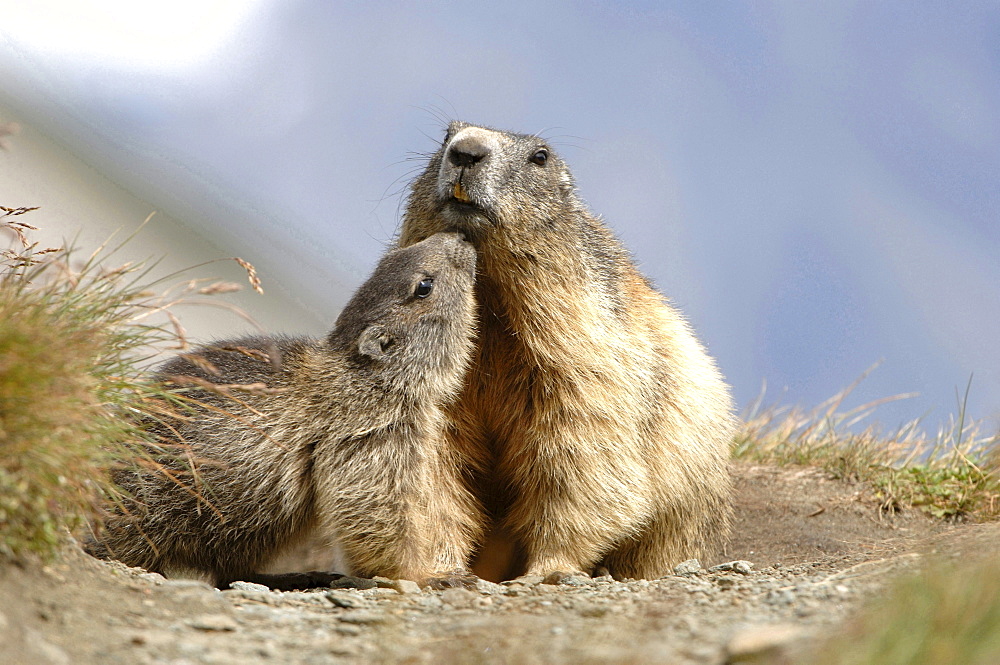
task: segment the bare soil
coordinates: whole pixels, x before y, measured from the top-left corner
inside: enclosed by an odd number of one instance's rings
[[[817,469],[736,464],[738,519],[730,545],[701,567],[689,562],[678,574],[655,580],[617,582],[608,578],[521,579],[499,585],[481,581],[477,589],[422,590],[382,580],[380,588],[277,592],[247,584],[221,592],[198,582],[178,580],[93,560],[72,546],[57,563],[0,566],[0,662],[14,664],[277,663],[735,663],[810,642],[846,618],[898,571],[914,568],[928,548],[951,549],[968,540],[978,549],[999,543],[997,526],[946,525],[915,510],[891,516],[881,514],[876,500],[864,485],[830,479]],[[712,565],[734,561],[751,562],[715,569]]]

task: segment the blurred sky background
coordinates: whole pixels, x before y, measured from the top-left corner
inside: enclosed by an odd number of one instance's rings
[[[850,404],[913,390],[921,396],[881,408],[876,418],[889,428],[920,416],[931,431],[957,411],[956,397],[973,374],[969,415],[1000,421],[1000,5],[992,2],[596,2],[341,3],[312,0],[160,2],[0,0],[0,99],[132,190],[180,218],[211,241],[251,259],[265,277],[297,294],[297,303],[330,322],[394,236],[406,184],[441,138],[447,118],[547,136],[572,167],[583,199],[617,231],[651,279],[686,313],[730,380],[741,406],[756,397],[766,379],[769,399],[812,406],[847,386],[877,360],[883,363],[856,389]]]

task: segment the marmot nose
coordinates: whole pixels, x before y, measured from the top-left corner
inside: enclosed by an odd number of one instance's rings
[[[490,146],[479,136],[475,134],[466,134],[453,141],[448,150],[448,160],[453,166],[467,168],[475,165],[490,154]]]

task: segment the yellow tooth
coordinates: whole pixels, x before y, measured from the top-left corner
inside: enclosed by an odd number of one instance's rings
[[[462,186],[460,182],[456,181],[454,187],[453,196],[458,200],[462,202],[470,202],[470,198],[465,190]]]

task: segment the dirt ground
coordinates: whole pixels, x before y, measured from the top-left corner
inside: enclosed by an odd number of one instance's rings
[[[915,567],[929,547],[946,548],[968,536],[998,542],[996,526],[945,525],[914,510],[890,517],[880,514],[875,499],[864,486],[830,479],[812,468],[776,468],[741,464],[734,466],[738,489],[736,526],[730,545],[710,561],[683,564],[673,575],[658,580],[619,582],[607,578],[521,579],[499,585],[481,581],[477,590],[416,591],[413,586],[382,579],[376,588],[278,592],[247,584],[221,592],[198,582],[178,580],[97,561],[71,548],[59,563],[0,567],[0,662],[12,664],[199,663],[723,663],[749,662],[774,647],[795,649],[830,631],[898,572]]]

